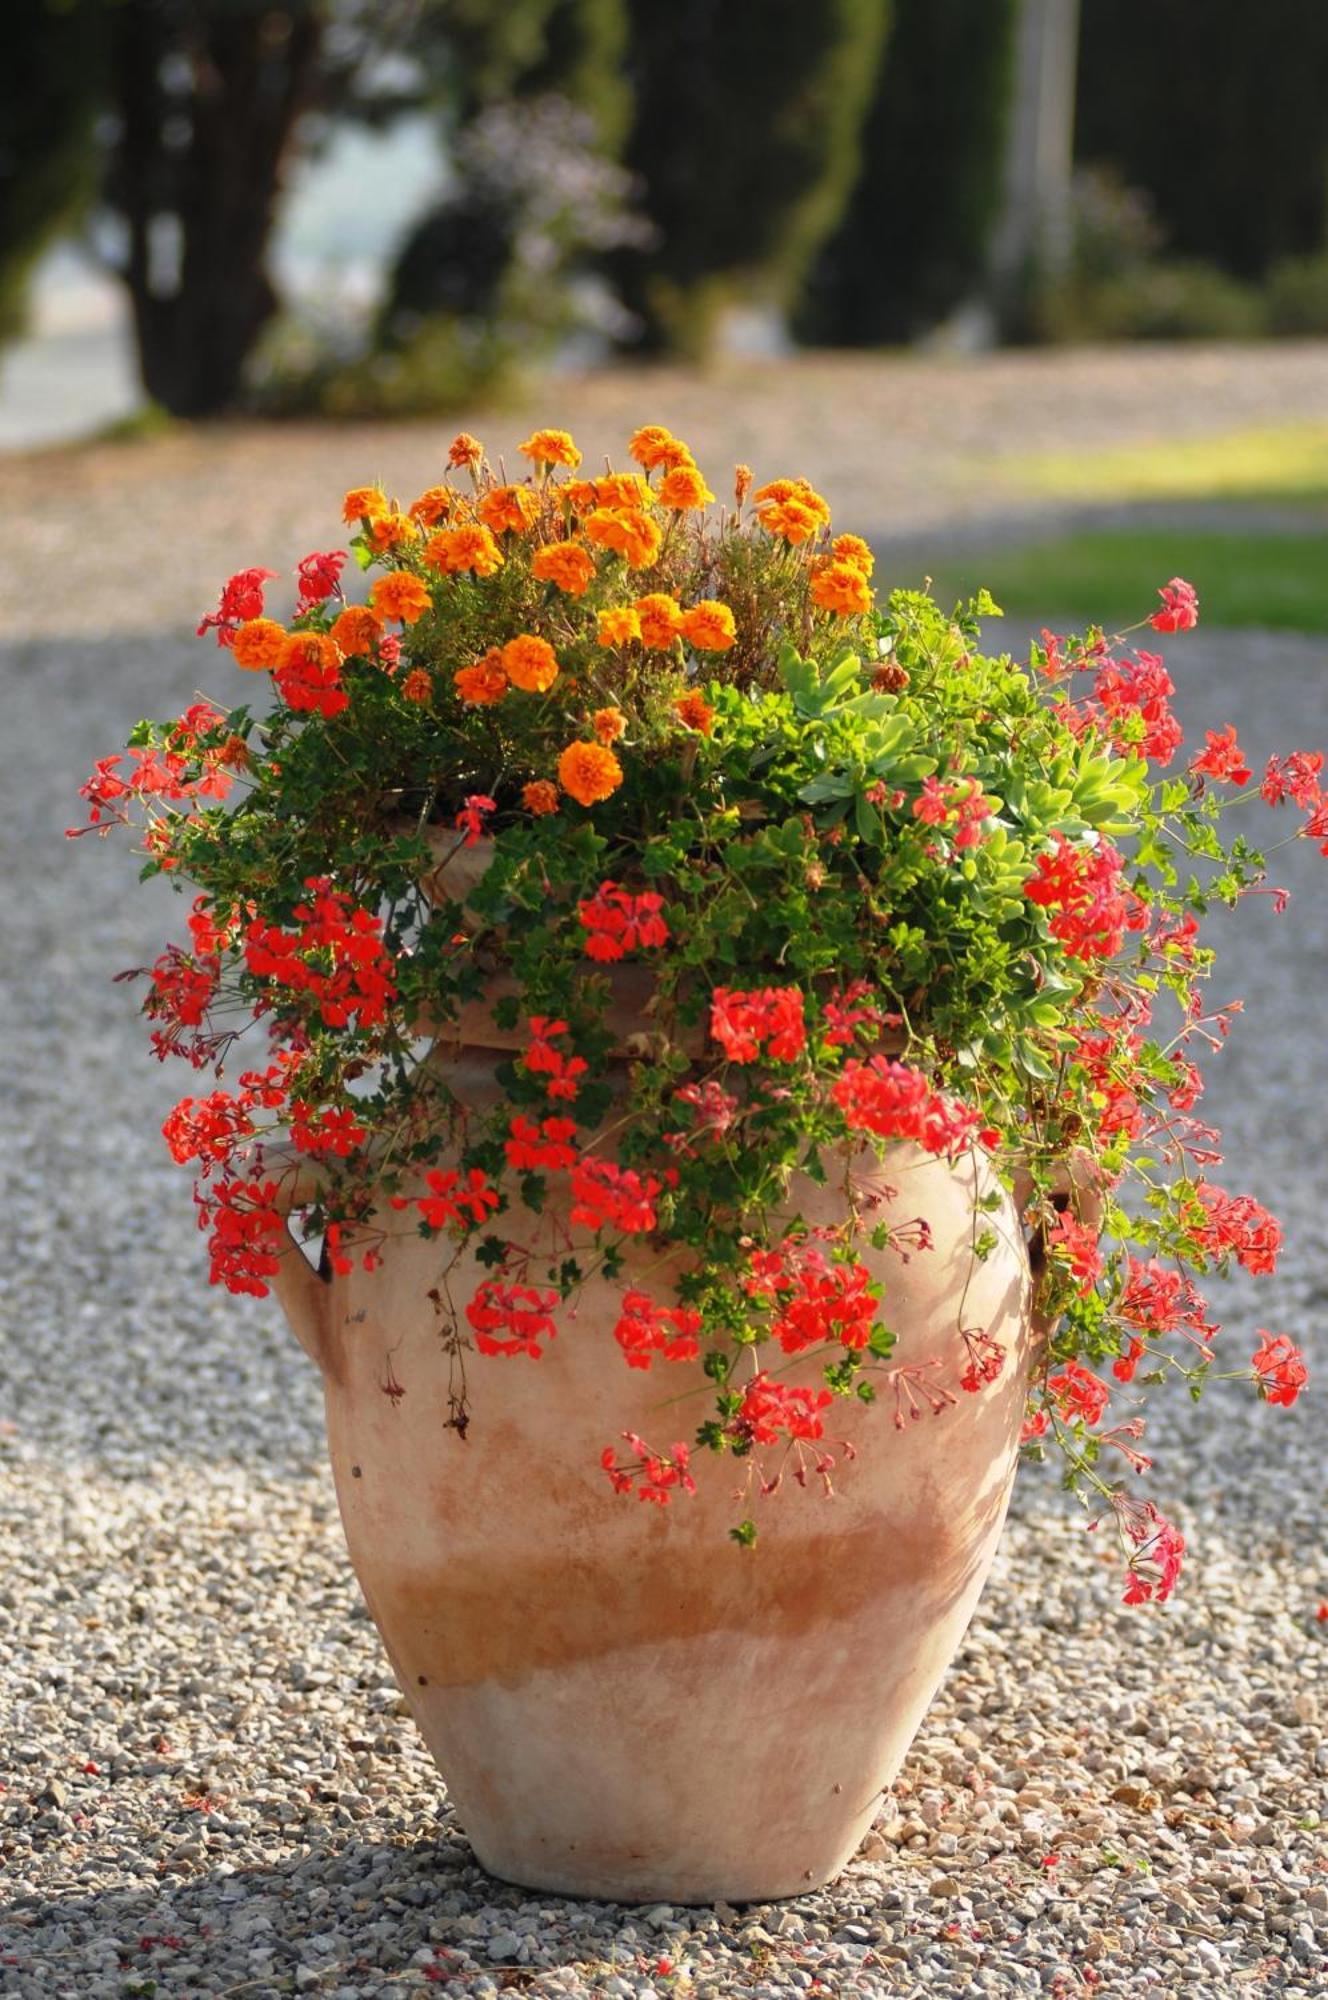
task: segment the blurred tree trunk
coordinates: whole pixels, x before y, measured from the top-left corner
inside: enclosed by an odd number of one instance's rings
[[[124,0],[111,12],[113,101],[119,127],[110,163],[108,194],[124,223],[127,248],[121,273],[129,291],[142,380],[149,395],[174,415],[206,418],[235,405],[247,360],[277,301],[265,266],[276,206],[297,122],[316,94],[323,33],[322,12],[313,4],[276,5],[244,0],[219,5],[187,0]]]
[[[993,245],[992,282],[998,315],[1007,323],[1018,321],[1034,283],[1055,278],[1064,271],[1072,248],[1072,188],[1080,0],[1021,0],[1016,42],[1014,102],[1005,164],[1003,212]]]

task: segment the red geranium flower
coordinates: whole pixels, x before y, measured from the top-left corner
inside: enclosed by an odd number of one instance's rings
[[[795,987],[773,987],[744,991],[720,987],[712,995],[711,1032],[731,1062],[750,1063],[764,1056],[771,1061],[792,1061],[805,1050],[806,1041],[802,993]]]
[[[205,616],[197,628],[197,636],[202,636],[210,629],[216,629],[217,645],[230,647],[241,624],[263,615],[264,607],[263,583],[275,579],[277,573],[260,567],[252,567],[234,574],[221,589],[217,613]]]
[[[662,916],[663,898],[650,891],[635,896],[612,881],[604,881],[592,898],[577,905],[579,919],[586,932],[585,949],[587,956],[599,962],[612,962],[639,948],[655,948],[666,944],[670,934]]]
[[[1206,748],[1195,757],[1190,767],[1193,772],[1243,787],[1251,778],[1251,771],[1239,747],[1234,726],[1228,724],[1222,732],[1206,731]]]
[[[1190,584],[1179,578],[1175,578],[1158,590],[1163,607],[1152,615],[1150,622],[1155,630],[1162,632],[1179,632],[1193,629],[1199,622],[1199,609],[1197,593]]]
[[[543,1355],[539,1341],[553,1338],[558,1330],[550,1312],[557,1302],[557,1293],[519,1284],[506,1284],[490,1279],[481,1284],[473,1300],[466,1306],[466,1317],[476,1336],[477,1351],[492,1356],[525,1354],[538,1360]]]
[[[1285,1334],[1276,1336],[1260,1328],[1257,1333],[1261,1345],[1252,1358],[1252,1365],[1259,1380],[1263,1396],[1269,1403],[1290,1407],[1310,1379],[1301,1352]]]

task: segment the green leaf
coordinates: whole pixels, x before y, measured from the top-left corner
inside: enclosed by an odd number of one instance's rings
[[[855,789],[852,779],[844,775],[835,775],[816,779],[799,788],[797,796],[810,804],[821,803],[831,799],[845,799],[852,795]]]

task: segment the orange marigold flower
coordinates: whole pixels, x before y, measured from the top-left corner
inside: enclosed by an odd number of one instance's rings
[[[582,455],[568,432],[554,429],[539,429],[517,448],[536,463],[561,465],[573,471],[581,463]]]
[[[751,467],[743,462],[735,466],[734,481],[735,504],[741,509],[752,486],[754,476]]]
[[[671,469],[661,482],[657,496],[661,504],[679,511],[702,508],[715,498],[697,467],[689,464]]]
[[[771,502],[782,504],[795,499],[816,514],[823,525],[829,525],[830,511],[828,504],[804,478],[791,479],[778,479],[768,483],[756,491],[753,497],[758,507]]]
[[[609,473],[593,481],[597,505],[610,508],[647,509],[651,504],[653,497],[648,481],[638,474]]]
[[[818,569],[811,582],[810,595],[817,606],[843,616],[858,616],[872,609],[873,593],[867,576],[857,565],[846,561],[833,561]]]
[[[346,657],[369,656],[381,637],[382,620],[379,614],[367,605],[354,605],[343,608],[330,628],[329,635]]]
[[[621,710],[615,707],[606,707],[595,711],[592,717],[592,725],[597,741],[604,745],[610,745],[624,734],[627,727],[627,719]]]
[[[671,448],[676,441],[666,426],[648,425],[637,429],[629,441],[628,450],[631,457],[648,470],[660,462],[659,454]]]
[[[487,527],[475,524],[437,531],[426,543],[424,555],[427,562],[445,573],[472,572],[480,577],[492,576],[505,560],[493,536]]]
[[[341,655],[339,649],[329,634],[312,631],[293,632],[285,636],[278,660],[278,666],[305,666],[331,669],[341,666]]]
[[[522,793],[522,803],[528,811],[537,816],[551,815],[558,810],[559,798],[556,786],[547,780],[535,780],[524,785]]]
[[[416,539],[419,532],[417,524],[406,514],[393,507],[383,514],[370,517],[365,523],[365,534],[375,551],[381,555]]]
[[[712,730],[714,709],[704,698],[699,690],[691,689],[674,702],[674,712],[687,727],[709,736]]]
[[[606,648],[624,645],[640,639],[641,631],[638,615],[633,607],[616,607],[600,611],[598,615],[597,644],[601,647]]]
[[[726,604],[713,600],[703,600],[683,613],[681,624],[681,635],[695,650],[720,651],[729,649],[735,642],[736,630],[733,612]]]
[[[448,453],[449,464],[456,468],[476,468],[482,463],[484,456],[484,448],[477,439],[466,433],[461,433],[453,440]]]
[[[343,520],[348,524],[356,524],[366,519],[371,519],[387,511],[388,504],[383,490],[375,485],[351,489],[345,494],[343,502]]]
[[[558,678],[559,668],[554,650],[547,640],[534,635],[522,634],[507,642],[501,651],[501,664],[511,682],[525,692],[544,693]]]
[[[502,663],[502,653],[494,646],[479,661],[457,670],[453,677],[453,684],[461,700],[469,705],[482,706],[494,705],[501,700],[509,685],[509,677]]]
[[[579,515],[587,513],[594,509],[598,503],[596,491],[596,482],[591,479],[566,481],[559,489],[559,495],[574,512]]]
[[[403,696],[412,703],[423,704],[430,700],[432,693],[432,680],[426,669],[417,666],[409,671],[400,684]]]
[[[690,465],[693,461],[690,449],[665,428],[660,426],[645,426],[635,432],[629,442],[629,455],[649,471],[661,466],[668,470]]]
[[[566,593],[576,596],[584,594],[595,574],[594,561],[588,551],[574,541],[541,544],[535,551],[531,563],[531,574],[538,579],[551,582]]]
[[[823,524],[817,513],[796,497],[782,502],[768,502],[758,508],[758,518],[763,528],[772,535],[779,537],[796,546],[812,538]]]
[[[661,650],[671,647],[679,636],[682,620],[682,612],[676,600],[665,593],[651,593],[637,600],[634,607],[639,617],[641,639],[647,648]]]
[[[446,485],[429,488],[410,505],[409,516],[424,528],[433,528],[450,516],[457,505],[457,497]]]
[[[509,484],[493,486],[479,501],[477,510],[483,523],[496,534],[508,531],[523,533],[534,524],[539,512],[539,498],[526,486]]]
[[[851,534],[841,534],[834,539],[831,545],[832,556],[838,561],[853,564],[867,576],[871,575],[874,569],[874,556],[870,547],[861,537]]]
[[[271,670],[277,664],[288,636],[284,627],[276,621],[263,617],[247,620],[236,633],[231,653],[237,666],[247,671]]]
[[[585,808],[609,797],[623,783],[622,767],[610,749],[598,743],[574,742],[561,753],[558,766],[558,776],[562,789]]]
[[[662,544],[662,535],[657,525],[644,511],[633,508],[622,509],[598,507],[585,519],[584,530],[589,539],[622,555],[630,568],[641,569],[651,567],[657,558]]]
[[[396,570],[376,580],[370,594],[372,609],[382,617],[407,624],[413,624],[432,608],[432,599],[427,584],[410,570]]]

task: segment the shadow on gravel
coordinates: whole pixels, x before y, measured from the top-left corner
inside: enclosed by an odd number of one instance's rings
[[[615,1969],[642,1976],[654,1971],[666,1938],[655,1946],[638,1908],[538,1895],[498,1881],[478,1867],[464,1838],[444,1823],[435,1838],[373,1843],[314,1829],[314,1850],[275,1865],[166,1879],[155,1889],[21,1897],[0,1909],[0,1993],[63,1995],[110,1992],[123,1995],[238,1997],[250,2000],[292,1990],[333,1990],[419,1962],[436,1981],[490,1974],[500,1988],[518,1989],[561,1965],[602,1964],[620,1927],[634,1930],[615,1955]],[[526,1925],[542,1913],[565,1930],[570,1916],[586,1933],[586,1953],[563,1951],[558,1961],[537,1957],[532,1967],[488,1955],[488,1940],[500,1938],[505,1919],[522,1917]],[[479,1909],[487,1918],[478,1943],[463,1925]],[[294,1978],[302,1966],[318,1975],[301,1983]],[[530,1934],[538,1955],[541,1926]]]

